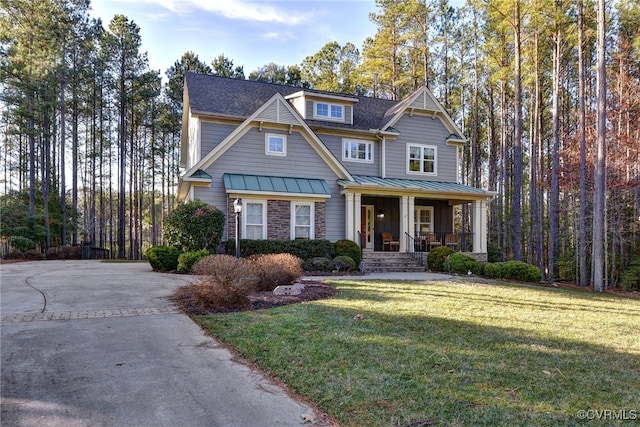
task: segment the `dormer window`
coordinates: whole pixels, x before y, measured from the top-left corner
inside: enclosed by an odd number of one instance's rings
[[[323,102],[314,102],[314,118],[319,119],[326,119],[333,120],[344,121],[344,109],[343,105]]]

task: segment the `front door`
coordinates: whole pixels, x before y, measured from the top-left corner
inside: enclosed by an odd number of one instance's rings
[[[368,250],[374,250],[374,223],[375,225],[374,216],[374,206],[370,205],[361,205],[361,227],[362,245],[363,249]]]

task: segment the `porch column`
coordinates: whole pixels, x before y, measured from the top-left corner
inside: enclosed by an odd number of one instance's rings
[[[406,252],[407,246],[407,238],[405,233],[408,232],[409,218],[409,213],[408,204],[409,206],[408,196],[402,196],[400,200],[400,208],[399,241],[400,245],[399,252]]]
[[[472,213],[473,241],[473,253],[487,253],[487,202],[484,200],[478,200],[473,202],[472,203]]]
[[[354,223],[353,219],[354,215],[353,211],[354,207],[354,194],[349,192],[345,194],[345,237],[346,239],[355,241],[354,234]]]
[[[408,199],[408,225],[407,223],[408,228],[407,233],[415,239],[415,196],[409,196]],[[415,248],[412,244],[409,248],[409,252],[414,252]]]
[[[361,193],[355,193],[354,196],[354,239],[353,239],[356,243],[361,244],[361,242],[358,238],[358,233],[361,229]]]

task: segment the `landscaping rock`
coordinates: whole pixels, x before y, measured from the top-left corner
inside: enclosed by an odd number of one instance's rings
[[[300,295],[304,289],[304,285],[297,283],[299,284],[289,285],[281,285],[276,287],[273,291],[274,295]]]

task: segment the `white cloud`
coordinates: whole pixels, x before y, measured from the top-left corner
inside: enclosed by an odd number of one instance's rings
[[[309,13],[299,13],[289,8],[283,7],[278,7],[271,2],[264,1],[228,0],[118,0],[124,3],[139,3],[155,4],[176,13],[184,13],[194,9],[203,10],[212,13],[217,14],[229,19],[262,22],[270,22],[288,25],[299,25],[309,20],[313,16]],[[292,4],[288,2],[284,4]]]

